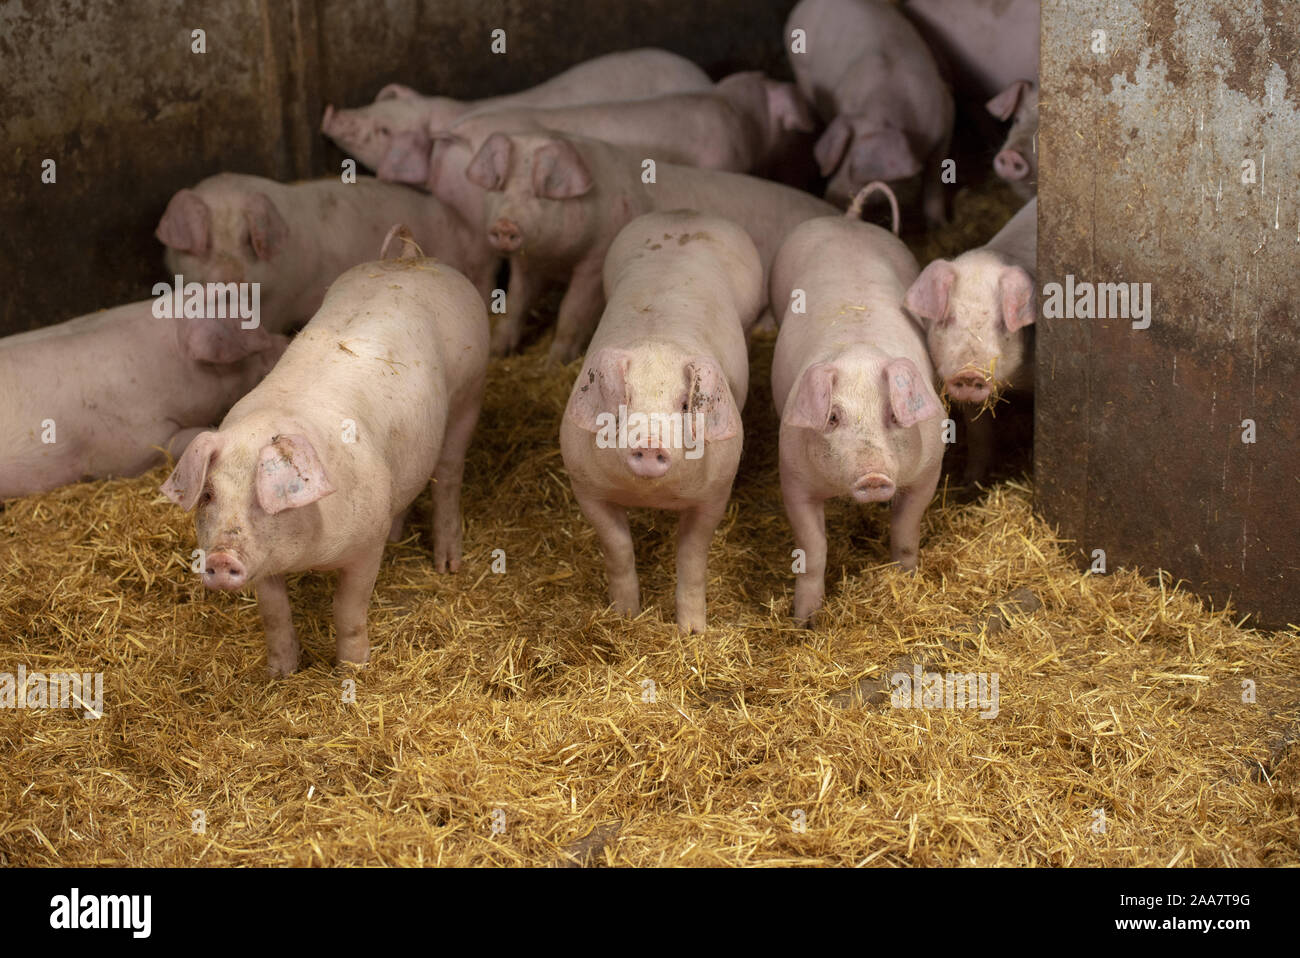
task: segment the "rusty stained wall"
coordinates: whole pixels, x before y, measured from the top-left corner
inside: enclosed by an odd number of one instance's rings
[[[317,133],[324,103],[354,105],[366,102],[387,82],[402,82],[428,92],[470,99],[525,88],[591,56],[639,46],[661,46],[692,58],[716,78],[738,69],[762,68],[788,77],[781,39],[784,19],[795,0],[746,7],[736,0],[646,0],[612,5],[605,0],[262,0],[59,0],[0,1],[0,290],[0,336],[148,296],[151,284],[162,277],[161,247],[151,235],[172,193],[222,169],[288,179],[335,172],[344,155]],[[490,32],[499,27],[507,31],[507,54],[490,53]],[[57,162],[57,183],[41,184],[41,162],[48,157]],[[207,53],[191,53],[191,29],[205,29]]]
[[[1035,479],[1040,508],[1079,547],[1081,562],[1103,548],[1111,571],[1119,564],[1165,569],[1220,605],[1228,599],[1269,627],[1300,621],[1300,166],[1300,2],[1281,0],[1046,0],[1043,11],[1039,281],[1148,282],[1154,284],[1151,328],[1135,331],[1128,320],[1043,319],[1038,326]],[[1257,443],[1241,442],[1246,418],[1257,423]],[[1096,30],[1105,30],[1106,53],[1093,52]],[[1253,162],[1255,183],[1242,183],[1245,160]]]

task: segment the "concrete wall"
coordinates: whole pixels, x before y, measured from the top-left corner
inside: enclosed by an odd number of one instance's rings
[[[1300,223],[1300,2],[1279,0],[1045,0],[1043,8],[1039,281],[1151,282],[1155,303],[1150,328],[1139,331],[1124,319],[1045,319],[1039,324],[1035,478],[1041,509],[1086,556],[1104,549],[1110,569],[1121,563],[1166,569],[1219,603],[1231,597],[1239,609],[1261,613],[1264,624],[1300,622]],[[1257,443],[1242,443],[1245,419],[1256,423]],[[1105,30],[1105,51],[1093,47]]]
[[[661,46],[693,58],[715,77],[739,68],[763,68],[787,75],[781,42],[782,24],[794,0],[752,5],[720,0],[645,0],[611,3],[606,0],[249,0],[63,0],[55,2],[0,2],[0,307],[0,336],[146,296],[161,271],[161,248],[151,235],[171,193],[220,169],[292,179],[336,170],[343,155],[317,133],[323,105],[367,103],[385,83],[399,81],[425,91],[471,98],[524,88],[594,55],[637,46]],[[490,53],[490,31],[507,30],[507,55]],[[191,30],[206,31],[206,54],[191,53]],[[56,161],[56,183],[41,183],[42,160]]]

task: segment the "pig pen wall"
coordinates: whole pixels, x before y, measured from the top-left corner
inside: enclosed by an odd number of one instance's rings
[[[1149,329],[1135,329],[1129,318],[1040,320],[1038,328],[1034,481],[1040,510],[1074,542],[1085,564],[1102,549],[1109,572],[1121,564],[1164,569],[1220,604],[1227,599],[1268,627],[1300,622],[1300,379],[1300,4],[1289,0],[1046,0],[1043,4],[1039,282],[1151,283],[1153,303]]]
[[[206,0],[202,3],[149,0],[64,0],[54,4],[8,0],[0,5],[0,270],[0,336],[148,296],[151,285],[163,277],[162,248],[151,235],[172,193],[224,169],[286,180],[337,172],[344,155],[318,133],[323,105],[368,103],[385,83],[401,82],[429,93],[475,99],[531,86],[580,61],[621,49],[655,45],[689,57],[717,78],[735,70],[760,68],[788,78],[780,37],[792,0],[751,5],[729,0],[607,2],[603,0],[436,0]],[[506,31],[506,54],[491,53],[491,33]],[[206,53],[193,52],[193,30],[203,30]],[[44,161],[53,159],[55,183],[42,183]]]

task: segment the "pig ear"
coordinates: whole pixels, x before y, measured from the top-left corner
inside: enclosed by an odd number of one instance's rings
[[[431,144],[428,134],[422,130],[408,130],[394,135],[388,151],[376,169],[376,175],[382,180],[421,186],[426,182],[429,172],[429,159]]]
[[[616,415],[619,405],[626,405],[630,397],[626,378],[631,356],[626,351],[604,348],[588,358],[580,374],[577,388],[571,397],[565,414],[579,426],[590,432],[598,432],[603,424],[598,420],[601,414]]]
[[[172,197],[155,231],[156,237],[169,248],[199,256],[205,255],[209,248],[211,228],[211,213],[204,200],[194,191],[183,188]]]
[[[904,307],[922,321],[922,326],[928,331],[933,324],[942,324],[946,318],[950,293],[957,273],[950,261],[938,259],[927,265],[908,290],[903,301]]]
[[[593,184],[591,174],[581,156],[569,141],[557,139],[537,149],[533,156],[532,178],[533,190],[538,197],[559,200],[579,197],[589,192]]]
[[[920,172],[922,165],[902,131],[891,129],[884,129],[874,134],[863,137],[853,144],[850,153],[850,172],[855,181],[877,180],[891,181],[906,179]]]
[[[725,376],[715,360],[709,357],[695,357],[686,361],[684,368],[688,394],[687,407],[691,425],[696,422],[695,415],[703,415],[703,438],[707,441],[719,441],[731,438],[738,434],[740,423],[733,396]]]
[[[1027,81],[1021,80],[1015,82],[1000,92],[986,103],[986,108],[989,113],[1003,121],[1009,120],[1014,114],[1020,103],[1023,96],[1033,85]]]
[[[268,514],[273,515],[287,509],[305,506],[333,493],[335,489],[324,472],[323,466],[310,440],[301,435],[276,436],[260,451],[256,481],[256,494],[259,505]]]
[[[380,90],[375,99],[376,102],[392,99],[411,99],[419,97],[419,93],[411,88],[401,84],[393,83],[387,85]]]
[[[1035,310],[1033,304],[1033,282],[1025,269],[1015,266],[1008,266],[1003,269],[999,277],[998,286],[1002,317],[1004,323],[1009,332],[1014,332],[1035,322]]]
[[[821,362],[811,365],[804,372],[796,385],[793,399],[787,401],[783,423],[796,427],[821,431],[826,427],[831,412],[833,393],[838,371],[833,364]]]
[[[222,443],[221,434],[207,430],[194,437],[184,451],[171,474],[161,487],[161,491],[174,503],[187,512],[194,508],[203,489],[207,471]]]
[[[915,364],[910,359],[898,358],[886,365],[884,370],[893,416],[900,426],[906,428],[941,414],[942,410],[932,388],[927,383]]]
[[[260,326],[250,329],[243,329],[237,320],[198,319],[181,319],[181,351],[188,358],[194,361],[216,364],[236,363],[250,356],[272,348],[281,342],[282,337],[274,336]]]
[[[765,80],[764,85],[767,97],[769,116],[775,128],[786,131],[813,132],[816,126],[816,122],[809,104],[794,84],[769,80]]]
[[[244,213],[249,232],[249,238],[258,259],[263,261],[271,259],[278,251],[288,236],[289,228],[272,201],[264,193],[258,192],[249,195],[245,201]]]
[[[814,154],[822,177],[829,177],[840,164],[847,150],[852,134],[852,130],[848,122],[842,115],[832,121],[815,145]]]
[[[513,151],[513,145],[509,137],[501,133],[493,133],[482,145],[465,171],[465,176],[471,183],[489,191],[499,191],[504,186]]]

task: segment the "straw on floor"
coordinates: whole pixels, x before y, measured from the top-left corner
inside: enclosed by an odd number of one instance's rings
[[[496,362],[465,481],[466,570],[437,576],[429,561],[427,492],[404,541],[390,546],[371,607],[372,665],[356,673],[331,667],[330,575],[302,575],[291,585],[307,668],[284,682],[265,680],[262,635],[252,596],[206,593],[189,569],[193,522],[158,494],[165,467],[138,479],[86,483],[8,503],[0,515],[0,670],[103,672],[104,717],[85,720],[80,709],[0,709],[0,864],[9,865],[482,865],[960,865],[1283,865],[1300,861],[1300,750],[1292,746],[1300,710],[1300,634],[1239,627],[1231,610],[1211,611],[1167,579],[1155,583],[1129,571],[1082,575],[1052,531],[1032,513],[1030,480],[1013,476],[971,502],[943,487],[925,522],[919,576],[889,567],[884,509],[831,508],[828,604],[815,631],[790,623],[792,542],[779,497],[767,337],[754,344],[745,454],[730,510],[710,552],[709,633],[682,637],[673,627],[673,518],[640,512],[634,520],[646,612],[631,622],[607,610],[603,568],[594,536],[574,504],[557,447],[558,423],[576,368],[546,369],[544,339],[520,357]],[[997,710],[896,708],[871,690],[902,662],[938,672],[997,674]],[[979,212],[975,196],[947,236],[925,242],[960,249]]]

